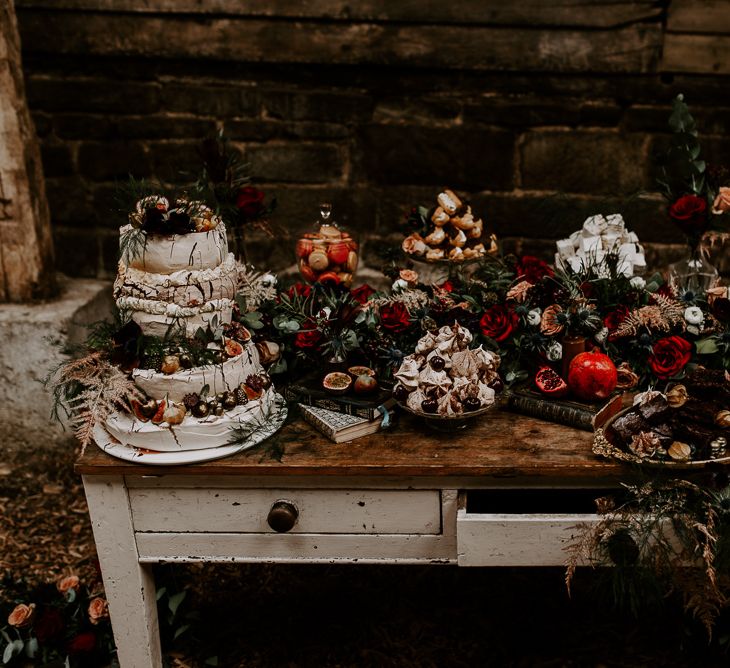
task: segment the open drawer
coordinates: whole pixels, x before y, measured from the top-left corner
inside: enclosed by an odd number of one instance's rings
[[[579,525],[598,522],[594,500],[611,492],[605,489],[495,489],[489,490],[461,491],[459,495],[456,532],[458,564],[462,566],[562,566],[566,560],[565,548],[581,530]]]

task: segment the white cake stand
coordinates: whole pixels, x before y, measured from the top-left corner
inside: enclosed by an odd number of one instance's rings
[[[277,394],[272,403],[271,411],[264,423],[254,431],[243,441],[213,448],[162,452],[146,450],[123,444],[109,434],[102,425],[97,424],[94,429],[94,440],[99,448],[110,455],[123,460],[146,465],[155,465],[168,466],[200,463],[220,459],[254,447],[274,434],[283,426],[288,414],[288,410],[284,399]]]

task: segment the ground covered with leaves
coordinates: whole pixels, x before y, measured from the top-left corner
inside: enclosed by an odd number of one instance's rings
[[[579,572],[573,586],[573,599],[568,598],[561,569],[459,569],[451,567],[289,566],[195,564],[187,566],[163,566],[157,573],[166,661],[177,668],[211,665],[252,668],[284,666],[288,668],[423,666],[429,667],[494,666],[628,666],[728,666],[728,619],[722,616],[711,644],[700,625],[685,617],[676,601],[668,600],[663,608],[643,609],[635,617],[610,606],[610,573]],[[92,585],[98,577],[94,545],[79,477],[73,471],[73,447],[60,451],[17,452],[0,457],[0,580],[6,584],[0,598],[12,596],[13,581],[25,580],[25,586],[51,581],[73,572]]]

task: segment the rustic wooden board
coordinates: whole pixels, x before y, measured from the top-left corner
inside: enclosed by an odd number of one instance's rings
[[[662,37],[660,24],[636,24],[613,30],[593,30],[501,28],[454,25],[450,26],[366,23],[345,23],[336,26],[331,23],[250,19],[233,17],[205,19],[145,14],[119,14],[114,16],[114,31],[109,30],[109,15],[104,13],[49,12],[30,9],[21,11],[22,42],[29,52],[98,56],[136,56],[154,58],[184,58],[276,63],[322,63],[391,65],[488,70],[533,70],[611,72],[653,72],[657,68]],[[184,39],[160,39],[164,35],[184,35]],[[52,18],[53,30],[48,30]]]
[[[440,2],[424,2],[420,0],[364,0],[348,4],[340,0],[309,0],[305,3],[287,0],[15,0],[18,8],[35,8],[124,12],[222,15],[260,17],[278,17],[296,19],[325,19],[329,20],[430,23],[437,22],[500,25],[551,25],[601,27],[613,27],[661,17],[662,8],[655,0],[618,0],[598,2],[594,0],[519,0],[512,2],[501,0],[462,0],[458,3]]]
[[[352,491],[348,490],[330,490],[258,489],[230,490],[222,488],[204,489],[131,489],[129,495],[135,530],[143,532],[210,532],[273,533],[267,523],[267,515],[272,505],[278,500],[286,500],[296,507],[299,514],[297,522],[289,533],[330,534],[372,534],[377,533],[400,534],[441,534],[441,501],[439,491],[379,490]]]
[[[118,473],[127,475],[178,476],[230,475],[235,476],[367,476],[377,478],[410,477],[479,477],[483,476],[541,478],[627,478],[632,469],[619,463],[599,458],[591,453],[592,433],[505,412],[496,411],[476,421],[468,430],[447,434],[432,431],[413,416],[403,416],[393,431],[379,433],[344,444],[333,444],[299,419],[291,423],[259,447],[222,460],[191,466],[167,467],[142,466],[114,459],[94,446],[89,446],[77,463],[77,470],[84,474]],[[272,458],[266,451],[274,446],[284,448],[280,462]]]
[[[676,0],[671,2],[668,9],[667,30],[672,32],[695,33],[723,33],[730,34],[730,3],[726,0]]]
[[[711,35],[666,33],[661,69],[668,72],[681,72],[702,74],[725,75],[730,74],[730,35]]]

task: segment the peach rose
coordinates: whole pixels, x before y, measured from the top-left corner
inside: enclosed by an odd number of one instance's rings
[[[35,604],[26,605],[24,604],[18,604],[13,610],[8,617],[8,624],[17,628],[23,628],[29,626],[33,617],[35,609]]]
[[[95,598],[89,603],[88,613],[91,623],[95,625],[99,623],[100,621],[109,617],[108,606],[108,602],[101,598]]]
[[[718,215],[730,211],[730,187],[720,187],[712,207],[712,213]]]
[[[533,285],[527,281],[522,281],[512,286],[508,291],[506,295],[506,299],[511,299],[521,303],[525,301],[527,297],[527,294]]]
[[[728,298],[729,294],[729,290],[727,286],[718,286],[707,289],[707,298],[710,305],[717,299]]]
[[[420,235],[414,233],[404,239],[402,243],[402,250],[408,254],[413,254],[420,255],[426,252],[426,245],[423,239]]]
[[[79,587],[80,583],[79,577],[75,575],[70,575],[61,579],[57,584],[57,588],[60,593],[64,594],[71,590],[77,591]]]
[[[418,273],[415,271],[407,269],[404,269],[399,272],[399,277],[410,285],[412,286],[416,284],[418,280]]]

